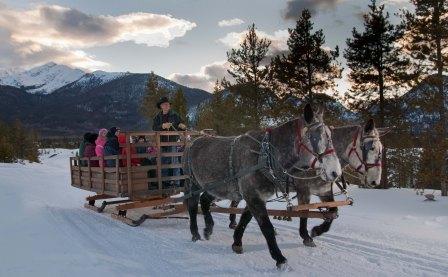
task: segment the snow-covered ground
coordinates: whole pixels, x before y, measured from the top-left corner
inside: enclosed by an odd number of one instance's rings
[[[134,228],[113,220],[108,213],[99,214],[83,208],[84,198],[90,193],[71,187],[68,166],[69,150],[56,150],[57,155],[50,158],[53,153],[43,155],[41,164],[0,164],[0,276],[141,276],[260,275],[279,275],[274,262],[269,255],[265,241],[255,222],[251,222],[243,239],[245,253],[241,255],[234,254],[231,249],[233,231],[227,228],[227,215],[215,214],[215,231],[210,241],[191,242],[188,221],[183,219],[149,220],[139,227]],[[298,232],[298,221],[286,222],[273,220],[277,229],[279,245],[294,271],[281,274],[290,276],[448,276],[448,199],[437,196],[434,202],[425,201],[411,190],[365,190],[352,188],[351,192],[355,200],[354,207],[344,207],[330,232],[316,239],[317,248],[308,248],[302,245]],[[310,220],[309,228],[321,222],[317,220]],[[200,217],[200,229],[204,222]]]

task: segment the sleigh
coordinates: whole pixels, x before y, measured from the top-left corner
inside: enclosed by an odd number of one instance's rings
[[[84,207],[100,213],[110,206],[112,208],[111,217],[132,226],[138,226],[148,219],[186,218],[185,213],[186,209],[182,200],[184,189],[183,185],[190,176],[182,174],[175,176],[162,176],[162,170],[182,168],[183,150],[195,137],[214,134],[207,132],[179,131],[162,132],[125,132],[126,144],[120,144],[120,149],[126,149],[119,152],[126,154],[109,156],[88,158],[70,157],[71,186],[95,193],[95,194],[87,197]],[[352,205],[352,200],[348,199],[343,201],[325,202],[295,206],[282,210],[268,210],[269,215],[279,218],[301,217],[327,219],[333,219],[337,217],[337,212],[329,211],[329,208],[348,205]],[[236,208],[220,207],[215,205],[210,210],[216,212],[234,214],[241,214],[244,209]],[[162,164],[163,157],[179,157],[178,161],[170,164]],[[150,147],[156,150],[151,153],[135,153],[134,149]],[[144,135],[146,142],[141,143],[131,143],[131,138]],[[180,138],[175,142],[163,142],[162,136],[176,136]],[[128,215],[128,211],[135,211],[140,215],[134,220]],[[106,166],[107,161],[113,161],[114,166],[110,167]],[[140,209],[145,209],[142,214]],[[139,159],[139,163],[133,162]],[[146,163],[141,161],[151,161]]]

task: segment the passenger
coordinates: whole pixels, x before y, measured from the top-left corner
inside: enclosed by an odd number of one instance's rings
[[[98,137],[95,142],[96,146],[95,147],[95,152],[96,156],[101,157],[105,156],[104,155],[104,146],[107,140],[107,138],[106,136],[108,132],[107,129],[103,128],[99,130]],[[104,164],[101,164],[101,166],[104,166]]]
[[[161,110],[156,116],[153,120],[153,131],[171,131],[186,130],[186,125],[182,121],[179,115],[175,111],[171,110],[169,99],[166,97],[162,97],[156,104],[157,108]],[[169,176],[180,176],[180,168],[173,168],[171,172],[170,169],[162,169],[162,177]],[[164,164],[179,163],[179,157],[162,157],[161,163]],[[177,142],[180,136],[174,135],[168,136],[161,136],[161,142]],[[165,146],[160,148],[162,152],[177,152],[176,147],[174,146]],[[164,182],[164,187],[172,185],[180,186],[180,182],[178,180],[173,182]]]
[[[81,143],[80,144],[78,152],[78,155],[81,159],[83,156],[85,145],[90,134],[91,133],[85,133],[83,137],[83,139]]]
[[[120,146],[118,140],[117,135],[119,135],[120,131],[120,129],[116,127],[111,127],[113,128],[110,128],[106,136],[107,140],[104,146],[104,156],[117,155],[119,155]],[[106,159],[105,162],[107,167],[112,167],[116,166],[115,159]]]
[[[121,144],[125,145],[126,143],[126,138],[125,134],[119,134],[118,137],[118,142]],[[137,166],[140,164],[140,160],[137,158],[131,158],[131,166]],[[127,165],[127,160],[125,157],[124,159],[120,159],[120,166],[126,167]],[[122,147],[120,153],[120,155],[125,155],[126,157],[127,151],[126,147]],[[132,155],[132,154],[136,154],[136,150],[134,146],[131,146],[131,157]]]
[[[88,158],[96,157],[95,150],[96,145],[95,144],[96,139],[97,141],[98,135],[99,134],[90,133],[85,144],[84,152],[83,157],[90,157]],[[99,165],[99,161],[95,160],[93,160],[90,162],[90,166],[94,167],[98,167]],[[87,163],[87,167],[88,166],[88,162],[87,161],[83,161]]]

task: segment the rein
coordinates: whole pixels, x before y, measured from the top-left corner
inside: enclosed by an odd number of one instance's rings
[[[314,158],[310,166],[313,169],[315,169],[315,165],[317,161],[322,162],[322,158],[327,155],[329,155],[335,153],[335,149],[330,147],[328,144],[326,150],[322,153],[317,153],[309,148],[303,141],[302,132],[302,126],[301,121],[299,118],[297,121],[297,129],[296,133],[297,133],[296,147],[297,151],[297,155],[300,155],[300,151],[302,148],[309,153],[314,156]],[[321,122],[319,126],[324,125]]]
[[[366,159],[361,158],[357,150],[357,144],[358,136],[360,137],[360,141],[362,141],[367,138],[369,138],[369,136],[365,137],[361,137],[360,132],[361,134],[361,128],[358,128],[358,129],[354,136],[352,146],[348,154],[348,160],[353,153],[354,153],[360,163],[360,165],[356,168],[354,168],[355,171],[362,174],[360,170],[361,170],[363,166],[366,172],[371,168],[376,167],[380,167],[382,166],[381,161],[378,161],[374,163],[368,163],[364,160]]]

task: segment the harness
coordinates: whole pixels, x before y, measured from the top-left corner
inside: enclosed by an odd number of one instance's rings
[[[315,169],[315,165],[318,160],[321,164],[322,162],[322,158],[327,155],[329,155],[335,153],[335,149],[330,147],[328,144],[326,150],[322,153],[317,153],[309,148],[303,141],[302,132],[302,125],[300,120],[298,120],[297,123],[297,138],[298,138],[296,142],[297,155],[299,155],[302,148],[307,152],[314,156],[314,158],[310,166],[313,169]],[[319,123],[317,124],[321,124],[323,123]],[[310,127],[314,127],[313,125]]]
[[[233,181],[237,187],[237,180],[254,172],[259,171],[269,180],[274,184],[276,195],[279,190],[283,196],[279,197],[286,199],[288,208],[292,206],[289,196],[289,191],[290,177],[298,179],[302,179],[301,177],[289,174],[286,169],[281,166],[275,157],[275,150],[270,140],[271,133],[271,129],[266,129],[266,131],[262,141],[260,141],[249,134],[241,135],[234,138],[230,144],[230,150],[228,163],[229,167],[229,175],[226,179],[205,184],[200,188],[190,192],[179,198],[176,198],[175,202],[180,202],[206,191],[210,190]],[[235,172],[233,158],[235,145],[243,136],[251,139],[261,146],[259,152],[252,150],[250,151],[258,155],[258,160],[256,165]],[[302,130],[301,128],[296,131],[298,136],[296,141],[299,141],[299,146],[297,152],[298,156],[300,152],[300,147],[304,147],[314,155],[316,160],[326,155],[333,153],[335,149],[328,149],[320,155],[316,154],[312,151],[303,143],[301,134]],[[192,184],[198,186],[194,178],[194,174],[191,170],[191,158],[188,150],[186,153],[187,173],[190,177],[189,179]],[[312,161],[313,169],[316,161]],[[301,123],[297,123],[298,128]],[[302,178],[306,180],[311,178]]]
[[[357,150],[357,144],[358,136],[360,137],[360,141],[362,141],[367,138],[369,138],[369,136],[363,137],[360,136],[361,130],[361,128],[358,128],[358,130],[355,134],[353,140],[352,147],[350,150],[348,154],[348,160],[352,154],[353,153],[355,154],[360,164],[355,170],[357,172],[362,174],[360,170],[364,167],[366,173],[370,168],[377,167],[381,167],[382,165],[381,161],[379,159],[374,163],[367,163],[365,160],[365,156],[363,152],[363,158],[361,158]],[[373,138],[375,137],[370,137]]]

